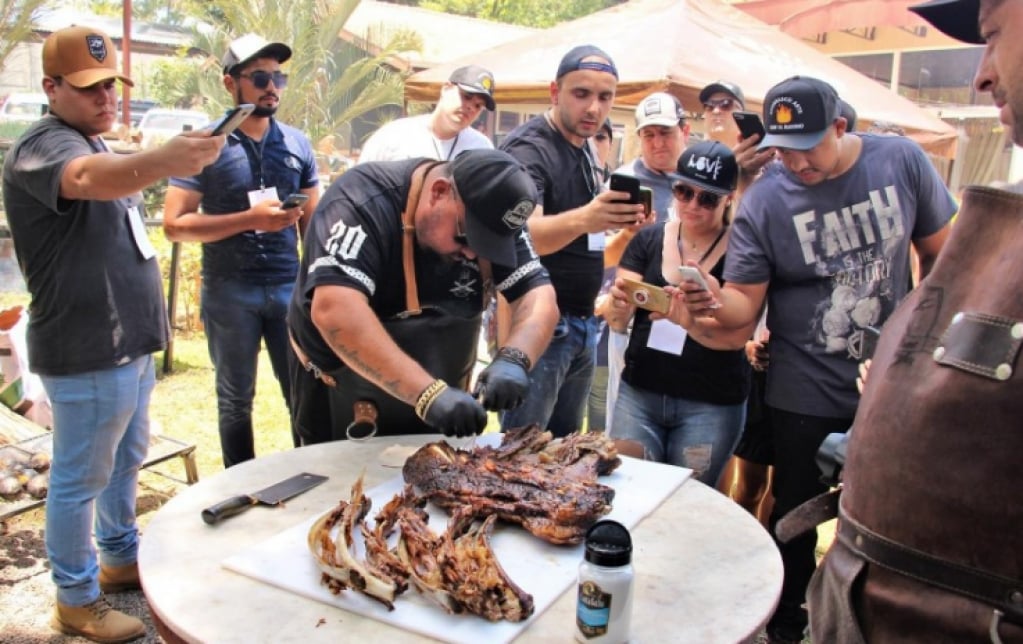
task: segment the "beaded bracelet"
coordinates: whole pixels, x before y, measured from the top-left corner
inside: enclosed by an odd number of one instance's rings
[[[504,359],[514,364],[521,366],[528,373],[531,369],[531,361],[528,355],[520,349],[514,347],[506,346],[499,349],[494,359]]]
[[[418,417],[425,422],[427,413],[435,400],[449,386],[443,380],[437,379],[430,384],[419,396],[415,405],[415,412]]]

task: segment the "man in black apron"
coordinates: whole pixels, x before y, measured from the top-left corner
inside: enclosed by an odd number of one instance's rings
[[[358,165],[334,182],[321,199],[306,237],[302,263],[288,317],[295,351],[290,369],[294,427],[306,444],[346,438],[439,431],[460,437],[481,432],[487,423],[486,410],[510,409],[520,404],[529,384],[528,371],[549,342],[559,313],[548,275],[536,255],[524,225],[536,202],[535,187],[522,167],[508,154],[493,150],[469,150],[450,161],[419,159]],[[467,391],[476,351],[481,314],[492,287],[512,303],[512,321],[506,341],[471,393]]]

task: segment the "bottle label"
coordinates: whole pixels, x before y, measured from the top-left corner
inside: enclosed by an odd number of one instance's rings
[[[580,633],[588,639],[602,636],[607,634],[610,617],[610,612],[612,600],[612,595],[605,592],[599,585],[592,581],[586,581],[578,585],[577,618],[577,627]]]

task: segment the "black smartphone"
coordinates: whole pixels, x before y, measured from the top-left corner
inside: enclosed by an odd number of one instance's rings
[[[640,201],[643,203],[646,215],[650,215],[652,211],[653,191],[649,188],[641,185],[640,192]]]
[[[755,134],[760,136],[758,142],[763,140],[765,133],[765,129],[761,119],[760,115],[755,112],[743,111],[734,111],[732,115],[744,139],[752,137]]]
[[[630,198],[623,203],[637,204],[641,203],[641,186],[638,178],[626,175],[618,174],[612,174],[609,181],[609,188],[614,191],[624,192],[629,193]]]
[[[280,208],[285,210],[301,206],[308,201],[309,197],[308,195],[301,193],[294,193],[285,198],[280,207]]]
[[[213,136],[224,135],[228,135],[232,132],[253,112],[255,108],[254,104],[248,103],[237,105],[231,110],[220,124],[216,126],[212,133]]]

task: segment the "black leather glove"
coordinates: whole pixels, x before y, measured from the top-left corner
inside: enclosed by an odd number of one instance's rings
[[[520,405],[529,387],[529,377],[527,371],[522,365],[500,357],[495,360],[479,375],[476,388],[476,395],[483,394],[482,403],[484,408],[488,410],[507,410],[512,409]]]
[[[429,425],[447,436],[464,437],[481,433],[487,424],[487,415],[484,409],[469,393],[456,388],[448,387],[439,394],[429,407],[424,420]]]

